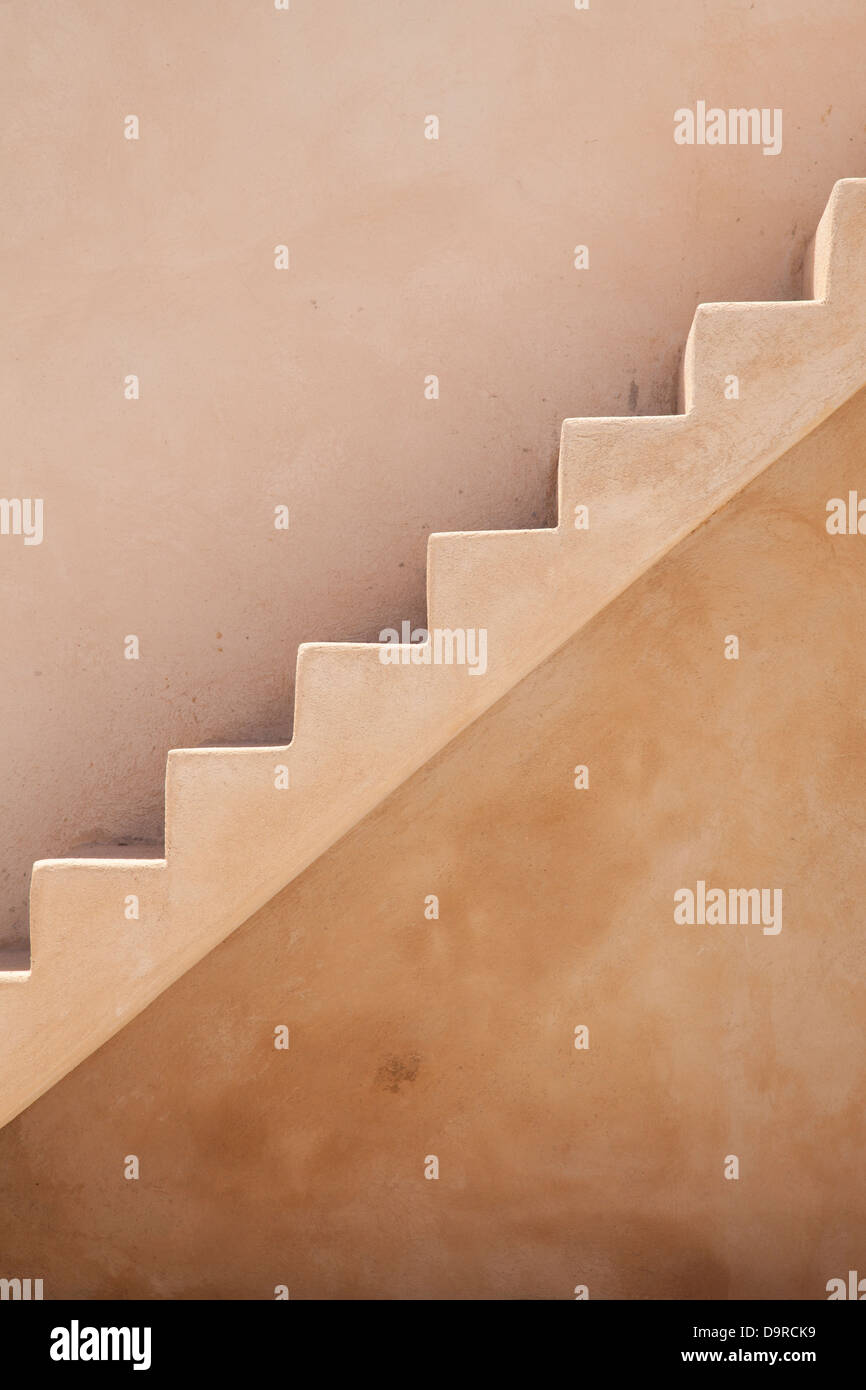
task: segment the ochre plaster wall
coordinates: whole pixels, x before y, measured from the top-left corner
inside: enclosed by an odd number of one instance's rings
[[[382,627],[423,619],[425,538],[431,529],[550,524],[560,423],[568,415],[671,410],[677,361],[698,300],[798,295],[801,254],[836,177],[864,174],[861,59],[866,22],[861,0],[767,0],[719,5],[713,0],[606,0],[580,13],[567,1],[294,0],[287,14],[265,0],[149,0],[123,5],[34,0],[0,6],[2,228],[1,495],[45,499],[44,543],[0,536],[2,682],[0,700],[0,942],[24,939],[30,863],[100,841],[160,839],[165,757],[170,746],[288,739],[296,644],[301,640],[375,638]],[[783,109],[783,152],[674,145],[673,111],[700,101]],[[289,505],[289,533],[273,531],[273,507]],[[290,246],[291,270],[273,270],[273,247]],[[590,270],[572,268],[575,244],[590,246]],[[123,660],[126,635],[139,636],[141,660]],[[140,117],[140,140],[123,139],[125,115]],[[124,400],[123,380],[140,376],[140,400]],[[439,115],[440,140],[424,140],[426,115]],[[440,376],[440,400],[424,399],[426,375]]]
[[[866,486],[864,392],[679,547],[121,1033],[0,1133],[0,1273],[44,1278],[46,1297],[269,1297],[284,1283],[294,1298],[568,1298],[584,1283],[593,1298],[824,1298],[827,1281],[862,1265],[866,1219],[862,1158],[866,1136],[862,1016],[866,631],[866,537],[827,535],[825,502]],[[676,925],[673,893],[702,879],[710,886],[782,888],[782,928]],[[573,789],[575,765],[589,765],[590,788]],[[290,1050],[274,1050],[276,1026],[290,1028]],[[589,1027],[589,1050],[573,1048],[575,1026]],[[439,896],[439,920],[424,919],[426,895]],[[124,1180],[124,1160],[139,1157],[140,1179]],[[724,1179],[726,1156],[739,1157],[739,1180]],[[723,658],[728,636],[739,636],[739,661]],[[428,1155],[439,1157],[439,1180],[423,1177]]]

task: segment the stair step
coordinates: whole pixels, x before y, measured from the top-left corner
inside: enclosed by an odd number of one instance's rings
[[[31,958],[29,946],[12,946],[0,948],[0,978],[5,982],[25,981],[30,977],[31,969]]]

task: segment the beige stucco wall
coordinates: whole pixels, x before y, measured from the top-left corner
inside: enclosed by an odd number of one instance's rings
[[[866,681],[866,537],[828,537],[826,499],[866,491],[864,391],[631,588],[256,916],[73,1073],[0,1133],[0,1245],[6,1272],[45,1278],[46,1297],[268,1297],[283,1283],[295,1298],[568,1298],[584,1283],[593,1298],[825,1298],[827,1280],[862,1267],[866,1198],[862,1182],[866,1097],[862,1039],[864,685]],[[709,886],[782,888],[782,927],[675,925],[674,892],[702,878]],[[573,789],[574,765],[590,766],[589,790]],[[275,1026],[290,1028],[290,1050],[273,1049]],[[575,1025],[589,1027],[589,1050],[574,1050]],[[439,920],[424,919],[426,895],[440,897]],[[724,660],[725,638],[739,637],[739,661]],[[439,1158],[439,1181],[424,1180],[425,1158]],[[130,1154],[140,1159],[139,1181],[122,1177]],[[730,1154],[740,1159],[739,1180],[723,1177]]]
[[[6,211],[0,231],[2,496],[45,499],[45,541],[38,547],[0,536],[4,673],[0,700],[0,942],[24,935],[30,861],[98,841],[161,837],[165,754],[171,746],[288,738],[295,648],[302,639],[369,638],[404,617],[423,621],[425,535],[432,530],[550,523],[560,422],[567,415],[671,410],[676,364],[696,302],[718,298],[773,298],[799,293],[799,260],[835,178],[864,173],[861,60],[866,21],[860,0],[717,5],[710,0],[610,1],[579,13],[565,0],[506,6],[495,0],[294,2],[281,14],[266,0],[154,0],[128,7],[33,0],[1,6],[0,166]],[[672,111],[701,100],[784,109],[784,150],[676,147]],[[288,534],[273,531],[273,507],[286,502],[292,515]],[[289,244],[291,270],[273,270],[275,244]],[[571,268],[575,244],[590,246],[590,270]],[[123,378],[140,375],[141,400],[124,401]],[[123,660],[123,638],[140,637],[141,661]],[[123,140],[123,118],[140,116],[140,141]],[[423,139],[427,114],[441,118],[439,142]],[[424,400],[424,377],[440,376],[440,400]]]

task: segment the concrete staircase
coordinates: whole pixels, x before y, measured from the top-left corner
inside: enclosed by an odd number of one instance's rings
[[[428,555],[428,629],[487,629],[488,663],[485,674],[472,677],[466,665],[383,664],[376,644],[307,644],[298,653],[294,736],[288,747],[173,750],[167,765],[165,845],[150,858],[118,858],[116,846],[93,851],[92,857],[37,862],[31,883],[31,955],[0,955],[0,1124],[5,1124],[110,1037],[244,921],[667,552],[866,384],[866,179],[837,183],[809,253],[804,302],[699,305],[683,356],[680,411],[676,416],[567,420],[563,427],[559,475],[559,524],[555,529],[432,535]],[[589,529],[574,526],[577,507],[588,507]],[[138,917],[125,915],[135,897]]]

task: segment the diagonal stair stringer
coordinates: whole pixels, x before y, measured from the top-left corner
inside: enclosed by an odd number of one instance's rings
[[[400,648],[401,664],[383,664],[378,644],[303,644],[298,653],[293,739],[287,747],[175,750],[167,758],[165,857],[139,860],[110,857],[38,861],[31,889],[31,960],[0,960],[0,1019],[3,1065],[0,1081],[0,1125],[5,1124],[123,1026],[251,915],[669,551],[866,384],[866,179],[837,182],[808,256],[804,302],[699,305],[685,346],[679,415],[566,420],[561,435],[558,527],[528,531],[433,534],[428,545],[428,629],[487,630],[487,670],[481,675],[465,665],[415,664],[410,648]],[[578,507],[588,508],[589,529],[574,526]]]

